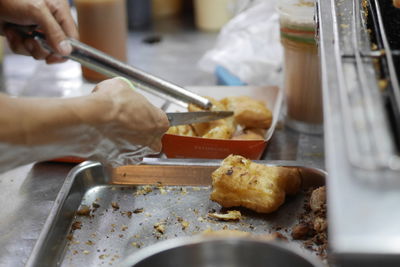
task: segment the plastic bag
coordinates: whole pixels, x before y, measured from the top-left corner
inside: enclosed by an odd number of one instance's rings
[[[279,23],[279,17],[275,7],[277,0],[260,0],[252,1],[247,7],[224,26],[219,35],[215,47],[204,55],[199,63],[199,67],[203,70],[213,73],[218,66],[222,66],[246,83],[250,85],[279,85],[281,80],[282,60],[283,60],[282,49],[280,42]]]

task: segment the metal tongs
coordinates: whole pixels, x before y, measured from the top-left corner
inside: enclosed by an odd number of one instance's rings
[[[102,52],[75,39],[70,38],[68,39],[73,49],[72,53],[65,57],[78,62],[84,66],[109,77],[114,77],[121,76],[126,78],[133,82],[135,86],[143,90],[183,106],[187,103],[191,103],[208,110],[213,104],[206,98],[200,96],[172,83],[166,81],[136,68],[114,58],[107,54]],[[53,51],[46,41],[45,35],[41,32],[36,30],[36,26],[22,26],[13,24],[8,26],[20,32],[25,37],[33,38],[39,42],[44,48],[52,52]]]

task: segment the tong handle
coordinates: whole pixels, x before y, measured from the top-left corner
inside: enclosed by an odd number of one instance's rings
[[[135,86],[143,90],[163,98],[184,106],[188,103],[192,103],[208,110],[213,104],[206,98],[200,96],[179,86],[152,75],[125,63],[111,56],[81,42],[72,38],[68,39],[73,49],[70,55],[65,57],[77,62],[90,69],[110,77],[115,77],[122,76],[132,81]],[[45,35],[41,32],[36,30],[34,26],[9,25],[8,26],[13,28],[22,34],[24,37],[33,38],[39,42],[44,48],[52,52],[54,52],[48,44],[47,44]]]

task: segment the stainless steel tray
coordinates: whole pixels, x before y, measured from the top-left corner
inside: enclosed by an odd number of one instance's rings
[[[244,218],[238,222],[221,222],[208,218],[207,214],[212,210],[221,211],[221,206],[209,200],[211,179],[209,174],[218,167],[220,161],[155,160],[148,165],[131,166],[118,169],[111,177],[107,177],[101,165],[95,162],[84,162],[73,169],[68,175],[28,261],[27,266],[104,266],[117,265],[119,261],[141,248],[155,243],[160,240],[193,235],[208,229],[216,230],[225,228],[242,230],[255,233],[269,233],[281,228],[282,234],[290,238],[290,233],[284,231],[298,222],[298,216],[303,212],[304,194],[288,198],[283,206],[278,211],[268,215],[261,215],[242,209]],[[303,167],[298,167],[303,175],[303,188],[316,187],[324,184],[325,173],[321,170]],[[75,213],[85,205],[93,208],[93,203],[99,204],[88,216],[80,216]],[[165,233],[160,233],[154,226],[161,222],[165,227]],[[279,165],[296,167],[294,162],[280,162]],[[127,183],[124,185],[115,185],[110,183]],[[154,186],[145,186],[146,181]],[[296,241],[300,248],[302,243]],[[155,184],[160,182],[162,186]]]

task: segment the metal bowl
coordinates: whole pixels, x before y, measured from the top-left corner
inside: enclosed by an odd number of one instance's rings
[[[266,266],[283,267],[287,266],[306,267],[310,267],[325,266],[321,261],[306,251],[299,250],[289,244],[277,242],[269,242],[245,238],[216,238],[193,237],[189,238],[182,238],[164,241],[140,250],[129,256],[122,262],[121,266],[148,267],[160,266],[167,267],[185,267],[189,266],[194,267],[252,267]]]

